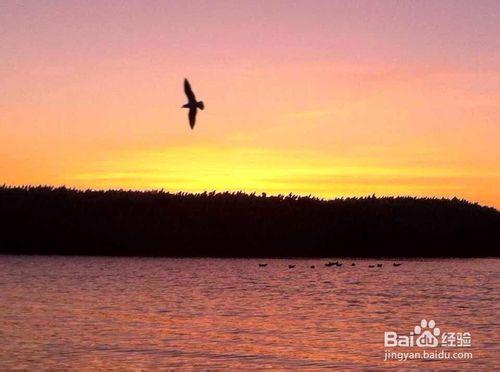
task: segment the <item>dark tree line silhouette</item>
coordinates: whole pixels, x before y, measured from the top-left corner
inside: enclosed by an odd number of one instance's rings
[[[324,200],[313,197],[255,195],[236,192],[190,194],[155,191],[142,192],[117,190],[100,191],[45,187],[14,187],[2,186],[0,190],[0,254],[54,254],[77,255],[257,257],[332,257],[337,256],[360,257],[465,257],[498,256],[500,229],[500,214],[498,210],[454,198],[448,199],[402,197],[371,197]]]

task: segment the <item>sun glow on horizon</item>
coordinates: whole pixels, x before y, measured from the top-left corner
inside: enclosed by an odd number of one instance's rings
[[[69,174],[59,182],[80,188],[91,186],[98,189],[119,188],[142,190],[159,189],[175,192],[238,191],[274,194],[286,194],[311,195],[328,198],[370,195],[374,193],[385,196],[401,195],[450,197],[465,195],[470,188],[479,189],[486,193],[489,186],[484,184],[484,178],[500,178],[499,174],[485,174],[473,169],[466,170],[461,169],[418,167],[405,167],[403,163],[385,167],[372,160],[352,164],[352,159],[339,157],[333,162],[324,154],[312,151],[291,152],[287,151],[278,151],[262,148],[215,146],[176,146],[165,150],[125,153],[100,164],[87,172]],[[401,193],[406,189],[412,189],[411,193]]]

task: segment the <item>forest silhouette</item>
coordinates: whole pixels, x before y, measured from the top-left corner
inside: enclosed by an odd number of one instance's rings
[[[455,198],[449,199],[402,197],[368,197],[325,200],[310,196],[302,197],[291,195],[268,196],[236,192],[172,193],[160,191],[129,191],[117,190],[101,191],[46,187],[14,187],[2,186],[0,190],[0,254],[111,255],[116,256],[225,257],[471,257],[498,256],[500,224],[500,214],[498,210]]]

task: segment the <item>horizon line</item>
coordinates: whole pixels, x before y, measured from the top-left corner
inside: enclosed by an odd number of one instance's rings
[[[143,189],[109,188],[82,188],[64,185],[35,184],[9,185],[5,183],[0,185],[0,189],[51,189],[51,191],[60,190],[68,190],[76,192],[112,192],[151,193],[177,195],[190,195],[197,196],[205,194],[212,195],[228,194],[232,195],[237,194],[243,194],[246,196],[252,196],[261,198],[276,197],[289,197],[305,199],[317,200],[326,202],[333,201],[355,199],[361,200],[366,199],[404,199],[408,198],[418,200],[438,200],[457,201],[486,208],[490,208],[500,212],[495,206],[482,204],[476,201],[472,201],[468,199],[456,196],[451,197],[437,196],[418,196],[406,194],[398,195],[378,195],[374,193],[358,196],[339,196],[331,198],[327,198],[315,195],[311,193],[307,194],[299,194],[291,192],[287,193],[279,193],[235,190],[208,190],[193,192],[195,191],[173,191],[162,188]]]

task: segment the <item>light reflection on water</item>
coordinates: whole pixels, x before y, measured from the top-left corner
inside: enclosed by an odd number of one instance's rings
[[[324,267],[325,260],[128,258],[0,256],[0,368],[136,368],[187,367],[200,368],[235,367],[244,368],[267,367],[280,368],[357,367],[361,366],[446,368],[455,367],[491,369],[499,364],[499,338],[497,326],[500,322],[499,283],[500,259],[402,261],[401,267],[392,267],[393,260],[345,260],[342,267]],[[473,359],[468,361],[430,361],[384,362],[383,331],[407,333],[423,318],[434,319],[441,330],[471,331]],[[371,263],[384,263],[382,268],[367,268]],[[258,267],[259,262],[268,262],[267,268]],[[296,268],[287,269],[292,260]]]

